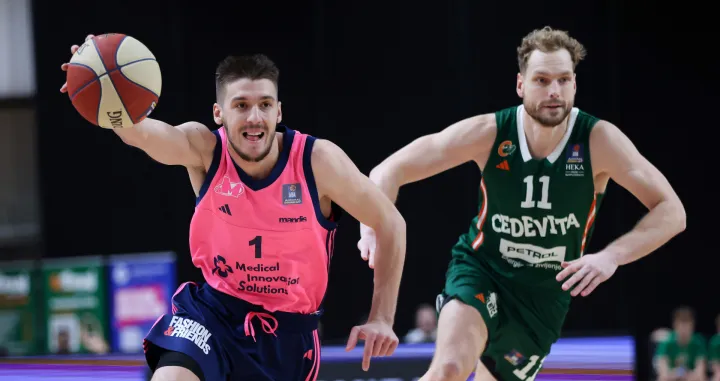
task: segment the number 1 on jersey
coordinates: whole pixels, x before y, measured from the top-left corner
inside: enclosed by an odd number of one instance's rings
[[[249,246],[255,246],[255,258],[261,258],[262,256],[261,248],[262,244],[262,237],[260,236],[256,236],[253,240],[249,241]]]
[[[542,176],[538,179],[542,186],[541,196],[541,200],[536,203],[533,199],[534,180],[534,176],[530,175],[523,179],[526,185],[526,196],[525,201],[521,202],[521,208],[532,208],[536,207],[541,209],[545,209],[550,210],[552,205],[548,202],[549,198],[549,188],[550,176]]]

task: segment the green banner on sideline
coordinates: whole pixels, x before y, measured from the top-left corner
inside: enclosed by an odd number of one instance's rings
[[[46,317],[45,321],[46,339],[45,351],[53,354],[90,353],[98,352],[98,341],[107,343],[108,318],[106,311],[106,280],[105,269],[102,257],[95,256],[43,260],[42,268]]]
[[[0,357],[4,354],[15,356],[33,355],[39,353],[39,342],[40,338],[38,326],[39,321],[38,306],[38,273],[32,261],[12,261],[8,262],[0,262]]]

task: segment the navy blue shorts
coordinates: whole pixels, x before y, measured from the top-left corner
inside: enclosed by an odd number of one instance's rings
[[[196,361],[207,381],[236,380],[281,381],[312,381],[317,379],[320,363],[320,344],[317,331],[320,314],[299,314],[280,312],[271,313],[260,307],[218,291],[206,284],[200,286],[191,282],[181,284],[172,299],[173,315],[162,315],[148,333],[144,342],[146,361],[153,372],[160,357],[166,350],[184,353]]]

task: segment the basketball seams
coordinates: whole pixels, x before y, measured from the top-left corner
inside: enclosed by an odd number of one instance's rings
[[[159,99],[159,95],[154,92],[146,87],[142,85],[137,83],[126,76],[122,71],[123,70],[119,70],[121,75],[129,82],[147,91],[152,94]],[[128,66],[137,61],[135,61],[124,65],[120,68]]]
[[[133,81],[129,78],[122,72],[122,68],[130,65],[137,62],[149,60],[157,60],[153,58],[147,58],[133,61],[125,63],[124,65],[120,65],[118,61],[118,55],[120,51],[123,42],[127,36],[125,36],[119,43],[115,52],[115,64],[120,73],[128,82],[132,83],[141,88],[149,92],[155,96],[155,97],[159,98],[159,95],[154,93],[153,91]]]
[[[118,92],[117,94],[117,88],[112,78],[109,74],[108,77],[126,113],[129,117],[132,123],[135,124],[134,118],[130,114],[122,98]],[[108,73],[108,69],[104,62],[103,57],[97,45],[93,41],[93,46],[97,52],[104,69],[106,73]],[[99,121],[100,109],[103,102],[99,102],[98,107],[98,119]],[[126,36],[125,36],[118,45],[118,49],[115,51],[119,50],[119,48]],[[117,68],[117,61],[116,52],[115,56],[116,70]],[[101,101],[102,99],[102,90],[101,92]]]
[[[115,51],[114,58],[116,69],[122,77],[130,83],[150,93],[157,98],[159,98],[159,96],[149,89],[133,81],[129,78],[123,73],[122,68],[133,64],[138,62],[147,61],[157,61],[153,58],[147,58],[135,60],[127,63],[121,66],[118,61],[118,55],[121,49],[123,43],[128,36],[124,36],[122,40],[119,42]],[[127,113],[134,125],[135,122],[135,117],[130,113],[129,109],[125,105],[121,95],[118,92],[118,95],[125,108]]]
[[[94,78],[81,86],[72,94],[70,96],[71,101],[73,100],[75,96],[88,86],[95,82],[99,80],[100,76],[98,76],[94,69],[88,65],[80,63],[70,63],[67,65],[72,66],[74,66],[83,67],[89,70],[94,74]]]

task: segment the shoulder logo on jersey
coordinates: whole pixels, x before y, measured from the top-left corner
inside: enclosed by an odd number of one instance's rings
[[[214,187],[214,191],[220,195],[238,198],[244,191],[243,183],[237,182],[232,182],[229,177],[230,176],[225,176],[219,184]]]
[[[283,184],[282,189],[282,201],[284,205],[293,204],[302,204],[302,195],[301,188],[299,183],[294,184]]]
[[[510,155],[514,153],[516,149],[516,146],[510,140],[506,140],[501,143],[498,147],[498,155],[502,157],[505,157]]]
[[[583,146],[581,143],[577,143],[568,146],[566,156],[567,154],[567,163],[583,163]]]

